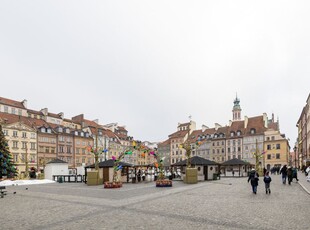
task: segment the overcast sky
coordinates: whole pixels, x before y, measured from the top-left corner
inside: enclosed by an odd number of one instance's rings
[[[269,118],[273,112],[279,118],[281,132],[291,139],[291,146],[297,135],[296,124],[310,91],[310,1],[236,1],[199,1],[163,0],[149,1],[145,0],[75,1],[25,1],[1,0],[0,5],[0,66],[1,90],[0,96],[20,101],[27,98],[29,108],[38,110],[46,107],[53,113],[63,112],[67,118],[83,113],[87,119],[93,120],[98,118],[101,124],[117,122],[121,125],[125,125],[130,135],[140,140],[163,141],[176,130],[178,122],[188,122],[190,114],[199,128],[204,124],[213,128],[215,123],[227,125],[232,116],[233,101],[237,92],[241,102],[242,116],[257,116],[266,112]]]

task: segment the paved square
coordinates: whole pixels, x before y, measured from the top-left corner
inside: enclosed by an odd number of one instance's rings
[[[188,185],[175,180],[172,188],[156,188],[154,183],[126,184],[120,189],[105,189],[101,186],[90,187],[84,184],[57,183],[53,184],[22,186],[13,186],[7,187],[8,195],[0,201],[1,213],[1,229],[144,229],[309,229],[310,197],[295,181],[291,186],[281,184],[280,176],[273,176],[271,187],[272,195],[266,195],[261,177],[257,195],[251,194],[251,186],[247,182],[247,178],[223,178],[218,181],[201,182],[193,185]]]

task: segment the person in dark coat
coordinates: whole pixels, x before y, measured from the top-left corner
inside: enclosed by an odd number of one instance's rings
[[[269,171],[266,171],[264,178],[266,193],[267,194],[269,193],[270,195],[271,191],[270,188],[270,184],[272,180],[270,176],[269,175]]]
[[[292,166],[288,166],[287,173],[288,181],[288,183],[290,186],[293,179],[293,171],[291,167]]]
[[[287,166],[285,165],[281,168],[280,173],[281,175],[282,173],[282,183],[285,184],[286,184],[287,172]]]
[[[257,188],[259,179],[259,175],[258,174],[253,167],[250,173],[248,178],[248,182],[251,182],[252,190],[255,195],[257,192]]]
[[[299,181],[298,176],[297,168],[295,167],[293,170],[293,180],[295,177],[296,181]]]

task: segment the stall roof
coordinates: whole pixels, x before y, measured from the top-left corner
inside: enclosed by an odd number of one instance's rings
[[[206,159],[198,156],[193,156],[195,157],[190,158],[190,161],[192,165],[218,165],[219,163],[212,161]],[[183,160],[183,161],[178,162],[174,164],[171,165],[173,166],[186,166],[187,162],[187,160]]]

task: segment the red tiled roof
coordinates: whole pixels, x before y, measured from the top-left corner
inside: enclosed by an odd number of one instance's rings
[[[25,117],[13,114],[4,113],[0,112],[0,118],[1,122],[5,123],[6,124],[12,124],[20,121],[27,125],[28,126],[32,127],[32,123],[30,122],[28,117]]]
[[[6,98],[0,97],[0,104],[2,104],[10,106],[19,108],[26,109],[22,103],[23,102],[20,102],[9,99]]]
[[[272,122],[268,124],[268,128],[271,129],[275,130],[279,130],[278,127],[278,122]]]
[[[158,143],[158,147],[160,148],[161,147],[171,146],[170,145],[171,140],[169,139],[166,140],[160,143]]]
[[[46,127],[51,127],[52,129],[52,126],[44,120],[41,119],[29,118],[30,122],[32,123],[34,127],[38,128],[43,126]]]
[[[227,133],[241,131],[242,135],[243,134],[245,133],[244,126],[244,120],[239,120],[241,121],[233,121],[231,125],[232,126],[229,126],[227,131],[229,132]]]
[[[174,133],[169,135],[169,138],[178,138],[185,137],[188,132],[187,130],[181,130],[183,131],[178,131]]]
[[[195,130],[190,134],[189,138],[189,142],[191,143],[195,143],[198,139],[201,134],[202,136],[202,130]]]
[[[126,127],[120,126],[119,126],[118,125],[117,130],[122,131],[126,131],[126,132],[128,131],[124,128]]]
[[[255,129],[256,130],[255,134],[262,134],[267,130],[264,125],[264,121],[263,116],[256,116],[258,117],[254,117],[248,118],[248,122],[245,134],[247,135],[251,135],[251,129]]]
[[[228,129],[228,128],[229,127],[226,126],[218,128],[217,132],[218,134],[223,133],[225,136],[226,137]]]
[[[100,128],[102,127],[96,123],[96,122],[85,119],[83,120],[86,127],[87,126],[94,127],[97,128],[95,127]]]
[[[33,114],[42,115],[44,114],[40,111],[33,110],[29,109],[27,109],[27,112]]]
[[[210,128],[208,129],[207,129],[203,132],[201,133],[205,135],[209,134],[210,135],[215,133],[215,128]]]

